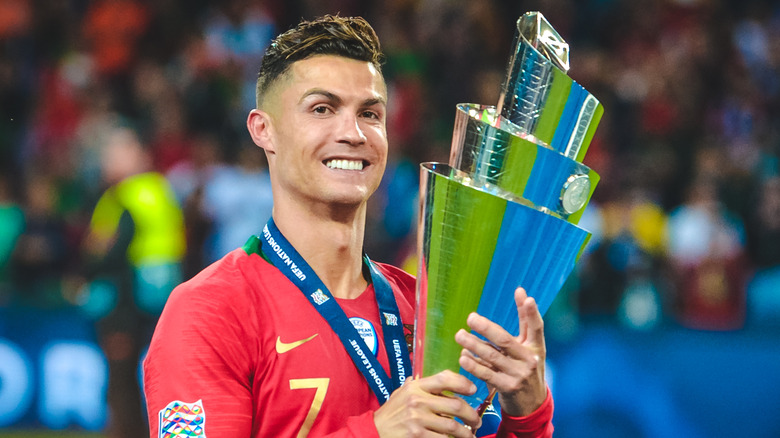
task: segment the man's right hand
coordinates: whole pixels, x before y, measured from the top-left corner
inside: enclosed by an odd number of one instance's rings
[[[477,430],[481,422],[479,415],[464,399],[451,394],[472,395],[476,390],[476,386],[463,375],[446,370],[432,376],[418,379],[407,379],[403,386],[393,393],[387,402],[374,412],[374,422],[381,438],[451,436],[457,438],[474,438],[473,431]],[[464,424],[459,423],[455,418],[461,419]],[[468,425],[471,429],[463,425]]]

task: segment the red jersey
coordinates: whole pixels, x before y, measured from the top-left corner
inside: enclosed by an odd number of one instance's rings
[[[375,395],[327,322],[293,283],[257,253],[237,249],[174,290],[159,320],[144,365],[144,383],[152,438],[199,437],[378,437],[372,414],[380,405]],[[387,373],[389,367],[373,285],[369,286],[357,299],[337,299]],[[393,266],[376,264],[391,286],[397,302],[408,344],[413,340],[415,278]],[[544,405],[529,417],[503,420],[498,436],[552,436],[552,402],[549,396]]]

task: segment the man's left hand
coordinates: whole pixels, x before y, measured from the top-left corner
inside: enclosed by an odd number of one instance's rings
[[[513,336],[499,325],[480,315],[473,313],[468,316],[467,323],[472,332],[480,333],[489,343],[462,329],[456,333],[455,339],[463,348],[459,362],[464,369],[497,390],[502,411],[510,416],[518,417],[528,415],[535,411],[546,399],[547,391],[544,375],[546,352],[543,321],[534,299],[528,296],[523,288],[518,288],[515,293],[520,328],[518,337]]]

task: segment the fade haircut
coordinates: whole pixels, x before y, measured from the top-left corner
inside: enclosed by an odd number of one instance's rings
[[[360,17],[343,17],[327,15],[309,21],[302,21],[295,27],[281,34],[273,40],[265,52],[260,69],[256,86],[256,106],[260,108],[266,93],[275,81],[288,71],[294,62],[316,55],[334,55],[371,63],[381,72],[382,55],[378,38],[375,32],[366,20]]]

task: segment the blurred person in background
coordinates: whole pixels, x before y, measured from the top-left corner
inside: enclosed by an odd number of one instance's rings
[[[682,324],[692,328],[711,330],[732,330],[742,328],[745,317],[745,284],[747,276],[745,265],[744,230],[741,221],[726,209],[719,200],[715,181],[699,177],[691,186],[685,203],[671,212],[668,222],[668,244],[670,259],[674,271],[677,294],[677,303],[676,315]]]
[[[748,316],[752,322],[762,325],[773,325],[777,327],[780,322],[780,295],[778,291],[780,283],[780,177],[774,176],[760,182],[757,197],[753,200],[747,228],[748,246],[748,253],[756,271],[748,284],[747,296],[748,304]]]
[[[204,36],[206,40],[206,51],[211,61],[224,67],[226,73],[236,75],[234,79],[240,87],[240,106],[234,110],[243,113],[238,110],[254,106],[254,86],[263,53],[276,32],[275,23],[266,10],[266,3],[246,0],[224,0],[214,4],[204,27]]]
[[[205,264],[211,264],[245,243],[247,236],[252,235],[262,228],[271,216],[273,201],[271,190],[271,182],[265,158],[257,148],[243,143],[239,148],[237,162],[219,167],[206,182],[203,188],[201,204],[205,215],[212,224],[205,243]]]
[[[634,329],[651,329],[661,322],[663,280],[661,276],[665,262],[666,246],[666,216],[662,209],[648,196],[646,190],[640,185],[619,194],[616,198],[596,207],[588,216],[587,220],[598,219],[598,223],[588,223],[583,219],[585,229],[594,230],[599,234],[598,239],[589,244],[588,253],[579,268],[580,292],[578,298],[581,314],[598,319],[617,315],[621,322]],[[598,218],[590,217],[594,212]]]
[[[53,179],[47,176],[45,172],[34,172],[25,184],[24,215],[24,230],[19,237],[13,256],[13,273],[15,280],[17,302],[22,305],[43,308],[52,308],[64,304],[61,292],[61,282],[67,269],[71,250],[66,239],[65,222],[57,210],[58,196]]]
[[[8,305],[13,295],[11,260],[17,242],[24,229],[24,213],[21,207],[14,198],[11,187],[11,182],[7,173],[0,174],[0,306]]]
[[[195,134],[193,141],[190,145],[191,151],[189,158],[178,162],[166,173],[166,177],[172,186],[177,198],[182,206],[187,236],[187,252],[184,259],[183,274],[183,280],[191,278],[207,265],[208,241],[213,226],[211,218],[207,215],[207,208],[204,202],[204,194],[206,186],[212,178],[226,166],[224,160],[220,141],[216,136],[206,133]]]
[[[181,263],[186,247],[182,211],[167,180],[159,173],[151,171],[151,158],[133,130],[126,128],[117,128],[109,136],[102,152],[101,161],[104,181],[110,186],[97,202],[83,246],[85,267],[84,275],[90,281],[79,290],[76,301],[87,314],[96,319],[99,339],[109,365],[108,401],[109,413],[108,437],[140,437],[147,431],[137,373],[141,352],[148,342],[157,319],[170,292],[181,280]]]
[[[118,98],[117,105],[125,105],[132,101],[132,67],[138,58],[139,44],[149,24],[150,14],[145,2],[134,0],[100,0],[89,3],[82,24],[81,30],[83,41],[94,64],[94,68],[98,78],[106,82]]]

